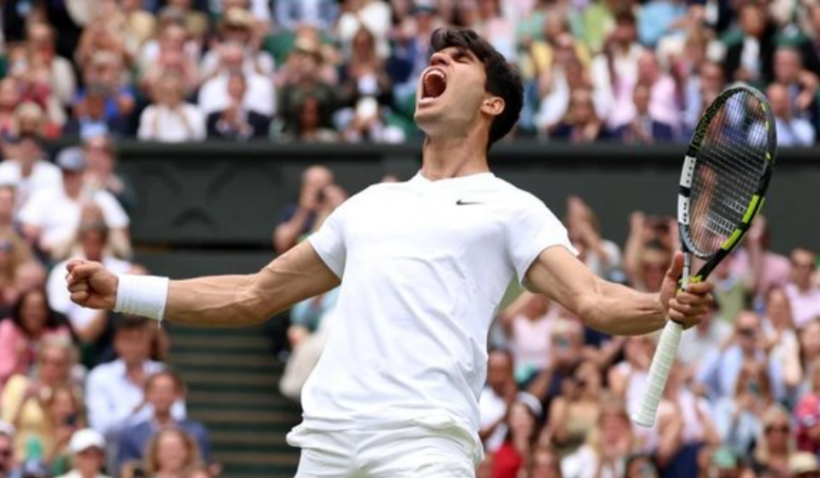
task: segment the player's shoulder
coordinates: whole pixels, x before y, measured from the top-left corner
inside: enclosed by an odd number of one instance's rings
[[[492,180],[485,183],[488,191],[499,197],[501,203],[514,208],[544,208],[546,203],[532,193],[517,186],[501,178],[495,177]]]

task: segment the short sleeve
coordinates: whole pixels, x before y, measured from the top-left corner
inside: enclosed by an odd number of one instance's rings
[[[308,241],[323,261],[334,274],[342,279],[346,260],[346,247],[344,237],[344,219],[347,202],[334,211],[324,222],[318,231],[308,237]]]
[[[508,241],[509,253],[519,282],[523,284],[527,271],[542,251],[554,246],[563,246],[575,255],[577,252],[570,243],[567,230],[543,202],[532,196],[523,203],[518,213],[513,215],[508,225]]]

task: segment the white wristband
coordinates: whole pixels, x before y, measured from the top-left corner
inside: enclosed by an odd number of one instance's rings
[[[163,320],[169,285],[169,279],[165,277],[124,274],[118,276],[119,281],[114,311],[119,313],[144,317],[159,321]]]

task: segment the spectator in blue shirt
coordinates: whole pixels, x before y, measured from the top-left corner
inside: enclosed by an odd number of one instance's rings
[[[123,429],[119,435],[117,467],[119,469],[130,462],[142,460],[148,444],[155,435],[165,428],[173,427],[181,429],[189,435],[196,441],[202,456],[206,463],[210,461],[210,440],[208,432],[204,425],[199,422],[187,419],[176,420],[172,413],[172,408],[175,402],[183,399],[185,388],[184,381],[176,374],[169,371],[163,371],[155,374],[148,379],[145,388],[146,402],[153,407],[153,415],[150,420]]]

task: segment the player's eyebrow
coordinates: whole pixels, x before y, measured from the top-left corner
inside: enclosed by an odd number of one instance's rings
[[[473,52],[468,49],[464,47],[454,47],[454,51],[450,54],[456,60],[464,58],[468,59],[471,61],[478,61],[478,59]]]

